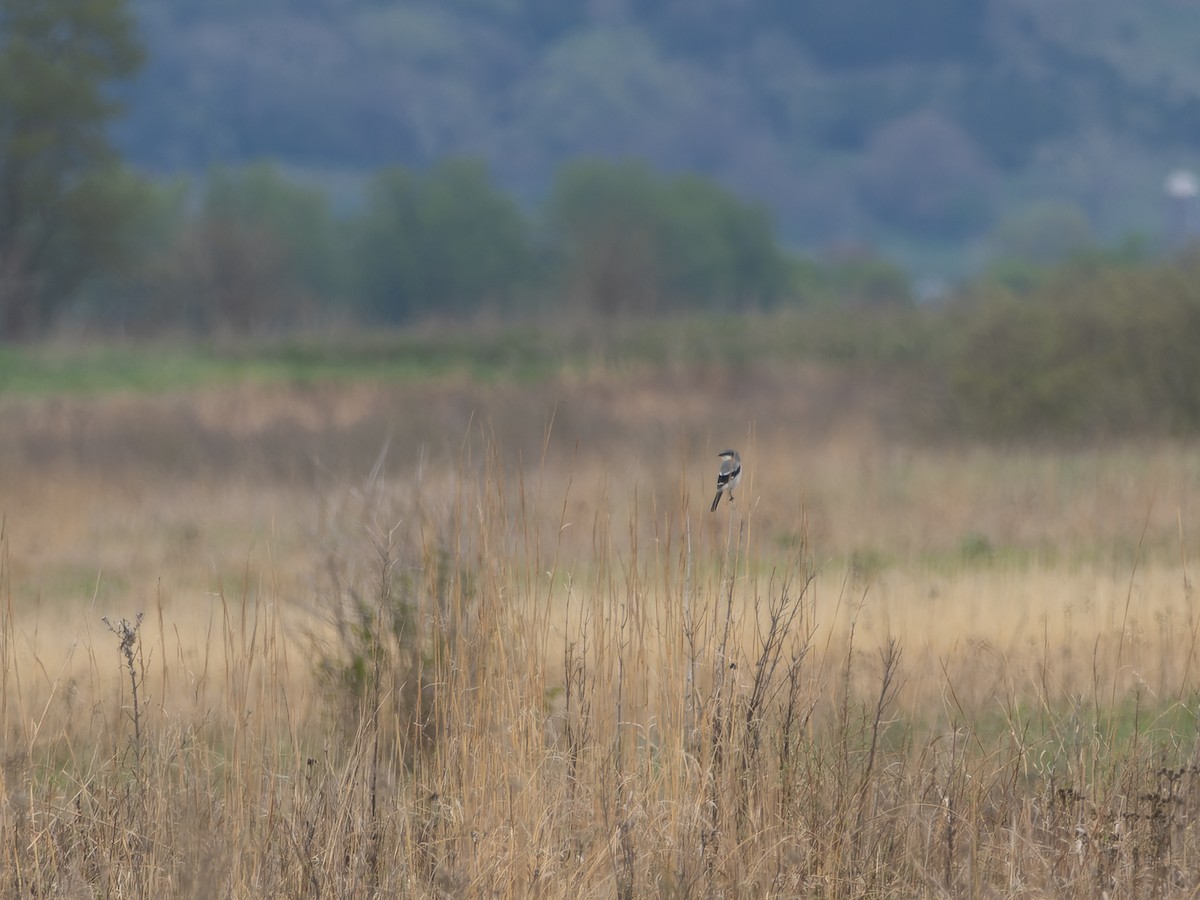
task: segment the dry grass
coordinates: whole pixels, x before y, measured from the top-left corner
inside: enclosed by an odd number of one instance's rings
[[[231,388],[189,394],[10,401],[0,411],[3,788],[0,834],[5,895],[78,897],[665,896],[1192,896],[1200,885],[1195,748],[1196,617],[1187,571],[1200,487],[1200,452],[1180,442],[1079,449],[927,447],[898,431],[887,393],[810,369],[767,367],[744,374],[754,388],[728,421],[712,420],[713,402],[739,396],[728,372],[598,372],[530,385],[446,381],[406,386]],[[708,514],[716,451],[739,446],[748,466],[736,504]]]

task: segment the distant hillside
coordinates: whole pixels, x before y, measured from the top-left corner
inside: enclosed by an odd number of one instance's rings
[[[179,172],[267,157],[322,178],[353,176],[393,163],[420,166],[451,155],[483,157],[500,183],[524,198],[538,196],[560,162],[581,156],[640,157],[667,171],[695,170],[770,205],[788,239],[804,245],[876,244],[933,269],[954,270],[998,223],[1034,203],[1076,208],[1099,238],[1162,228],[1161,181],[1172,166],[1195,163],[1200,140],[1200,4],[1175,0],[1130,4],[1102,0],[908,0],[890,5],[866,0],[681,0],[647,5],[611,0],[569,5],[548,0],[342,0],[139,0],[136,5],[149,55],[148,67],[126,93],[130,114],[117,130],[118,143],[135,163],[152,171]]]

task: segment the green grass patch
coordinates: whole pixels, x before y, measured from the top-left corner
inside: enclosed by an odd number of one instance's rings
[[[197,343],[132,345],[61,346],[57,345],[0,348],[0,393],[15,395],[125,391],[153,392],[243,381],[307,384],[353,380],[418,380],[458,373],[482,380],[501,378],[533,379],[545,376],[564,365],[564,353],[549,353],[534,333],[512,331],[485,338],[428,338],[406,333],[350,339],[319,339],[253,343],[224,346]]]
[[[917,310],[899,310],[866,317],[843,311],[813,309],[762,315],[698,315],[535,324],[474,325],[257,340],[81,344],[65,343],[0,347],[0,392],[12,395],[122,391],[151,392],[242,381],[308,384],[344,380],[417,380],[458,374],[481,381],[504,379],[534,381],[566,371],[587,371],[596,367],[727,366],[738,368],[768,362],[794,362],[810,358],[838,364],[905,364],[924,359],[930,338],[929,323]]]

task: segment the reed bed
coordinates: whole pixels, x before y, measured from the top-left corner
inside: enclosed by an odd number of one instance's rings
[[[633,897],[1190,896],[1199,888],[1196,617],[1185,555],[1135,543],[1128,557],[1089,549],[1074,556],[1008,555],[988,540],[895,563],[908,538],[838,542],[803,497],[763,499],[753,479],[715,516],[686,478],[630,481],[586,460],[565,469],[545,463],[553,427],[544,431],[541,460],[519,466],[493,430],[473,425],[447,464],[397,479],[385,453],[364,479],[312,491],[302,529],[259,534],[240,567],[211,560],[209,590],[197,596],[170,582],[140,593],[137,611],[116,590],[71,609],[22,587],[32,564],[12,559],[21,517],[6,518],[0,552],[3,797],[0,826],[4,895],[47,897]],[[158,559],[190,558],[178,534],[152,551]],[[909,491],[926,470],[921,462],[888,482]],[[1045,470],[1026,461],[1022,491],[1034,491]]]

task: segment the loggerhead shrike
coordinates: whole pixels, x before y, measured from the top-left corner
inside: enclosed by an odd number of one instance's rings
[[[722,461],[717,478],[717,492],[712,504],[710,512],[717,509],[723,492],[728,493],[731,501],[733,501],[732,491],[739,483],[742,472],[741,462],[739,452],[732,450],[726,450],[718,455]]]

